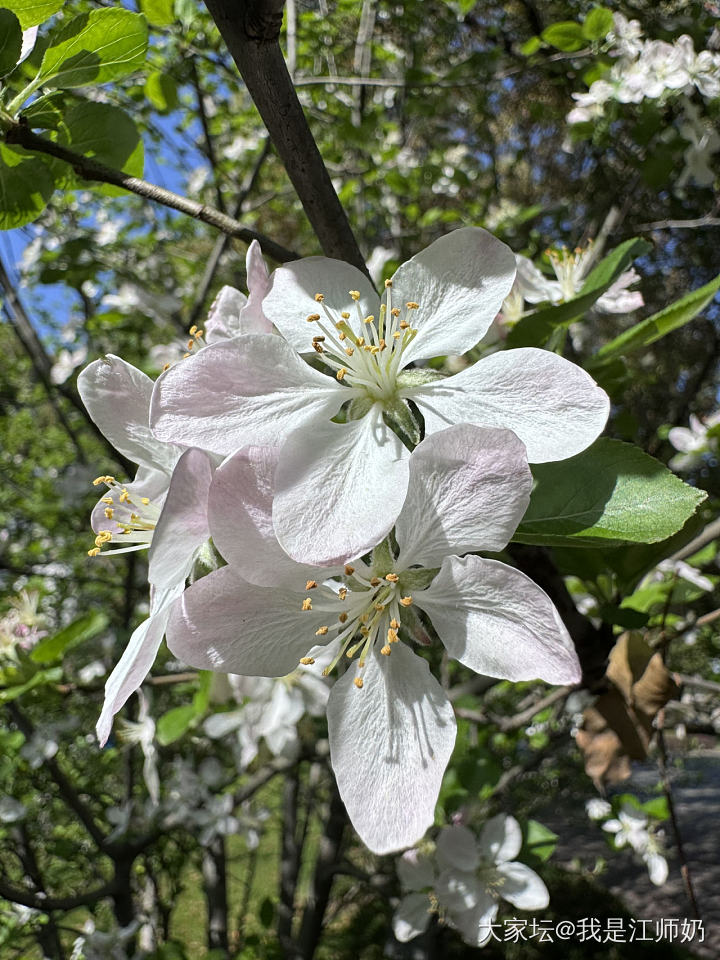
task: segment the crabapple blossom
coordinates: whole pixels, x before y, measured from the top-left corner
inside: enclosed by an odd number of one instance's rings
[[[368,561],[360,559],[343,567],[314,567],[298,564],[285,554],[273,534],[272,503],[278,448],[244,448],[217,469],[209,497],[209,522],[214,544],[229,564],[190,585],[173,610],[167,630],[168,644],[177,657],[196,667],[255,676],[284,676],[301,663],[312,664],[314,645],[328,645],[333,657],[326,674],[339,663],[348,666],[331,689],[327,707],[331,760],[347,812],[365,844],[376,853],[390,852],[415,843],[431,823],[442,777],[455,741],[455,719],[447,696],[413,646],[430,644],[429,621],[450,655],[477,673],[519,681],[539,677],[553,683],[574,683],[580,679],[579,664],[571,642],[551,601],[533,581],[500,561],[460,555],[481,549],[496,552],[503,548],[526,510],[532,481],[522,443],[511,431],[462,424],[428,436],[410,456],[407,493],[391,539],[377,547]],[[321,522],[316,536],[326,536]]]
[[[402,887],[408,891],[396,910],[393,920],[393,930],[398,941],[407,942],[425,931],[434,912],[439,912],[451,926],[458,930],[466,943],[479,948],[489,941],[501,899],[520,909],[533,910],[544,909],[550,901],[546,886],[537,874],[526,865],[515,860],[522,846],[522,833],[518,822],[511,816],[500,814],[485,822],[479,838],[467,827],[458,823],[444,828],[438,836],[432,856],[416,850],[408,850],[397,863],[397,871]]]
[[[669,461],[669,465],[673,470],[688,471],[699,467],[703,462],[706,455],[717,451],[718,445],[718,438],[710,432],[720,425],[720,409],[702,421],[692,413],[689,418],[690,428],[680,427],[672,427],[668,434],[668,441],[680,452]]]
[[[411,443],[420,438],[410,403],[422,413],[426,436],[457,422],[512,429],[524,443],[531,462],[564,459],[586,448],[603,429],[610,406],[606,395],[583,370],[551,352],[532,348],[495,353],[447,379],[429,370],[408,369],[410,364],[439,355],[465,353],[485,335],[510,289],[516,272],[512,251],[481,228],[463,228],[443,237],[399,268],[386,284],[381,302],[366,276],[349,264],[316,256],[290,263],[275,271],[262,310],[284,337],[243,336],[207,347],[189,364],[179,364],[166,371],[155,384],[150,421],[157,438],[227,455],[248,444],[280,446],[273,509],[275,532],[285,551],[301,563],[332,564],[362,555],[388,533],[401,508],[407,487],[409,452],[401,437]],[[316,538],[319,492],[323,497],[323,538]],[[327,372],[321,372],[300,356],[307,352]],[[332,420],[346,406],[345,423]]]
[[[608,819],[602,825],[602,829],[612,834],[614,847],[619,850],[628,845],[640,857],[647,867],[651,882],[658,886],[663,885],[668,878],[668,864],[662,852],[662,846],[658,837],[650,828],[647,814],[626,802],[619,812],[617,819]]]

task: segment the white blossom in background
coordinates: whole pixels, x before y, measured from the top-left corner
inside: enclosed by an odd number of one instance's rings
[[[681,560],[675,560],[667,559],[658,564],[657,570],[661,578],[663,574],[670,574],[678,578],[683,579],[700,589],[706,592],[711,592],[714,588],[713,581],[701,573],[698,569],[687,563]]]
[[[720,136],[711,122],[704,122],[697,106],[687,99],[684,104],[686,119],[679,127],[680,133],[688,143],[684,156],[684,167],[677,181],[677,187],[681,188],[687,183],[691,181],[700,186],[711,186],[716,175],[711,166],[712,156],[720,150]]]
[[[139,921],[135,920],[127,926],[122,928],[117,927],[109,931],[98,931],[92,918],[88,918],[83,925],[83,934],[74,940],[70,960],[127,960],[129,943],[136,933],[139,927]]]
[[[156,805],[160,802],[160,783],[157,763],[158,757],[155,745],[155,723],[149,711],[149,702],[147,696],[140,690],[138,696],[140,707],[137,720],[133,721],[123,718],[119,725],[118,738],[123,742],[140,746],[143,754],[143,777],[151,802]]]
[[[708,454],[716,454],[718,450],[718,436],[708,436],[710,430],[720,425],[720,409],[702,420],[697,417],[692,413],[689,418],[689,428],[681,427],[672,427],[668,434],[668,440],[679,453],[669,461],[670,468],[677,471],[690,471],[701,466]]]
[[[87,355],[87,347],[83,345],[72,351],[63,348],[59,353],[55,362],[51,368],[50,373],[50,378],[52,383],[58,385],[64,383],[78,366],[85,362]]]
[[[116,310],[122,313],[129,313],[137,311],[158,321],[166,321],[169,316],[178,312],[182,307],[182,301],[174,295],[146,289],[138,284],[129,282],[121,285],[116,294],[105,294],[99,307],[104,310]]]
[[[462,424],[429,436],[410,455],[408,493],[395,526],[396,552],[387,542],[376,549],[369,563],[359,560],[343,567],[309,567],[290,560],[274,537],[272,521],[273,479],[279,454],[275,448],[247,448],[230,457],[216,472],[209,498],[210,528],[215,546],[229,563],[192,584],[174,609],[167,630],[168,646],[182,661],[200,668],[259,677],[285,676],[300,664],[313,665],[315,645],[326,644],[333,659],[325,674],[340,663],[348,666],[330,690],[327,708],[331,759],[339,790],[355,828],[371,851],[385,853],[417,843],[431,823],[442,777],[454,745],[456,727],[452,707],[425,660],[412,650],[432,642],[422,616],[427,616],[451,657],[482,675],[521,680],[540,677],[552,683],[575,683],[581,675],[573,645],[551,601],[536,584],[517,570],[500,562],[462,554],[478,550],[497,552],[504,547],[525,512],[532,482],[523,445],[512,432]]]
[[[478,838],[468,827],[458,824],[442,829],[439,834],[432,854],[409,849],[396,864],[401,885],[407,892],[397,908],[393,918],[393,930],[399,942],[407,942],[425,931],[433,913],[437,913],[461,934],[463,940],[472,946],[481,947],[490,940],[501,899],[522,910],[541,910],[548,906],[549,896],[546,886],[538,875],[526,865],[516,860],[522,845],[522,833],[518,822],[511,816],[499,814],[485,823]]]
[[[599,797],[595,797],[586,801],[585,807],[588,817],[594,821],[603,820],[609,817],[612,812],[612,808],[609,802]]]
[[[615,848],[620,849],[628,846],[637,854],[647,867],[650,879],[653,884],[659,886],[664,884],[668,876],[668,866],[665,858],[661,840],[649,825],[649,819],[646,813],[629,804],[624,804],[617,818],[608,819],[602,825],[602,829],[611,834]]]
[[[17,650],[28,651],[48,632],[44,629],[46,625],[45,617],[38,610],[39,595],[37,591],[28,591],[23,589],[16,596],[9,598],[10,608],[0,619],[0,663],[3,659],[17,660]]]
[[[585,449],[602,431],[610,408],[607,396],[582,369],[549,351],[529,348],[493,353],[454,376],[443,378],[429,370],[407,369],[410,363],[442,355],[465,353],[483,338],[513,284],[516,258],[506,246],[480,228],[465,228],[447,234],[401,267],[386,284],[382,303],[365,275],[347,263],[316,257],[289,263],[275,271],[262,310],[283,337],[243,336],[207,347],[192,362],[171,367],[157,380],[151,411],[151,428],[160,440],[199,447],[226,457],[247,444],[280,445],[273,510],[275,531],[284,549],[300,563],[328,564],[360,556],[386,536],[401,508],[407,487],[409,452],[399,434],[412,438],[418,429],[407,401],[412,401],[423,414],[426,436],[458,422],[512,429],[525,444],[531,463],[563,459]],[[323,537],[317,537],[319,491],[323,491]],[[329,372],[320,372],[299,356],[310,352]],[[348,419],[343,424],[331,420],[347,403]]]
[[[0,822],[10,824],[19,822],[25,818],[27,814],[27,809],[23,804],[12,797],[8,796],[0,796]]]

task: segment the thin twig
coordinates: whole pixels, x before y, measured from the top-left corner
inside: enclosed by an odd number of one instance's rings
[[[210,133],[208,117],[206,111],[203,93],[195,61],[191,57],[190,64],[190,75],[196,96],[197,106],[204,138],[205,152],[213,173],[217,207],[223,213],[227,212],[217,173],[218,164],[212,137]]]
[[[6,132],[6,142],[18,144],[29,150],[53,156],[71,165],[78,176],[85,180],[112,184],[144,198],[171,208],[210,225],[230,236],[235,237],[249,244],[254,240],[258,241],[264,253],[280,263],[297,259],[299,255],[216,209],[192,200],[139,178],[130,176],[75,152],[35,134],[24,124],[15,122]]]

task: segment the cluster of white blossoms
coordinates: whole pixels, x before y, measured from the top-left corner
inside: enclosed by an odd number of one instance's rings
[[[572,95],[578,105],[568,114],[567,120],[571,124],[593,121],[602,116],[609,101],[624,103],[639,103],[646,98],[656,100],[662,97],[689,94],[696,90],[705,99],[713,99],[720,96],[720,54],[710,50],[696,52],[693,40],[689,35],[683,35],[672,43],[644,39],[639,21],[629,21],[621,14],[615,12],[612,32],[608,35],[611,45],[608,52],[617,59],[606,75],[592,83],[586,93]]]
[[[650,823],[648,815],[642,810],[627,802],[622,805],[617,818],[611,817],[612,807],[608,802],[597,797],[586,803],[586,810],[591,820],[601,823],[602,829],[611,835],[613,846],[619,850],[629,846],[648,868],[649,878],[654,885],[661,886],[666,882],[668,875],[668,865],[664,855],[662,839]]]
[[[213,310],[211,330],[194,330],[184,359],[167,367],[155,383],[118,357],[102,358],[85,369],[78,384],[91,416],[116,447],[139,467],[134,480],[126,485],[107,475],[97,480],[108,488],[93,514],[97,554],[148,548],[151,615],[135,632],[108,682],[98,733],[104,743],[114,715],[144,680],[164,635],[171,651],[190,666],[249,677],[285,677],[301,666],[321,672],[332,680],[326,704],[331,761],[348,814],[366,845],[381,854],[416,844],[428,828],[457,733],[452,706],[421,650],[439,641],[454,660],[485,676],[566,684],[580,681],[579,661],[561,619],[544,591],[517,569],[477,553],[502,551],[524,515],[533,483],[528,463],[567,459],[586,448],[603,431],[610,401],[585,371],[552,352],[533,348],[498,351],[448,378],[423,364],[432,358],[467,352],[485,336],[515,280],[516,256],[502,243],[480,228],[463,228],[443,237],[399,268],[379,297],[366,276],[350,265],[319,256],[288,263],[268,277],[257,250],[248,252],[249,299],[225,293]]]
[[[499,814],[485,823],[478,838],[466,825],[454,824],[441,830],[434,845],[427,843],[420,849],[407,850],[397,863],[397,872],[402,888],[407,891],[397,908],[393,920],[393,930],[398,941],[406,942],[424,933],[434,913],[459,931],[464,941],[479,948],[490,940],[501,899],[522,910],[541,910],[548,906],[549,896],[546,886],[537,874],[526,865],[515,860],[522,847],[522,834],[519,823],[511,816]]]

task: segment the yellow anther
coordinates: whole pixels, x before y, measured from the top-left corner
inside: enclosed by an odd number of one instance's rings
[[[378,345],[380,350],[385,350],[387,345],[385,339],[381,338]]]
[[[192,336],[196,335],[197,329],[197,325],[192,325],[189,330],[189,334]]]
[[[113,518],[114,511],[112,507],[106,507],[104,511],[104,514],[107,519],[112,520]]]
[[[392,287],[392,281],[391,279],[387,279],[384,281],[384,285],[386,289]]]
[[[343,340],[347,339],[347,334],[346,334],[342,332],[338,335],[338,337],[340,341],[345,341]]]
[[[316,313],[312,313],[314,314],[311,314],[306,318],[307,322],[314,322],[320,319],[320,315]]]
[[[321,344],[317,342],[313,342],[312,345],[314,349],[318,354],[322,354],[325,352],[324,349]]]
[[[393,339],[398,340],[400,339],[401,335],[399,331],[395,331],[392,335]]]
[[[355,568],[348,564],[344,566],[344,571],[345,575],[350,576],[355,572]]]
[[[354,684],[358,689],[362,689],[363,685],[363,681],[361,677],[355,677],[353,683],[354,681]]]
[[[338,596],[341,601],[344,601],[346,597],[348,592],[346,587],[341,587],[338,592]]]
[[[198,329],[200,330],[197,330],[194,336],[195,336],[196,340],[198,340],[202,338],[204,334],[204,330],[202,329]]]
[[[393,618],[390,622],[390,627],[395,630],[398,630],[400,626],[400,622],[395,618]]]
[[[325,337],[324,335],[313,336],[312,341],[314,343],[319,343],[324,342],[326,338]]]
[[[363,322],[367,324],[368,323],[373,323],[375,319],[374,315],[368,315],[368,316],[364,318]]]
[[[359,619],[362,624],[366,623],[369,619],[369,614],[367,613],[363,613],[360,617]]]
[[[404,320],[400,322],[399,327],[404,330],[409,328],[410,324],[405,320]]]
[[[360,292],[356,290],[350,290],[349,293],[350,297],[356,302],[359,301],[360,297]]]
[[[99,547],[95,547],[87,551],[88,556],[93,557],[98,555],[101,551]]]
[[[313,589],[317,587],[317,582],[314,580],[309,580],[306,582],[305,589],[307,591]]]
[[[299,663],[303,665],[311,665],[315,663],[315,659],[311,657],[304,657],[300,659]]]
[[[359,631],[363,637],[368,637],[370,633],[370,629],[366,626],[362,626]]]
[[[362,337],[358,337],[356,342],[357,346],[362,347],[365,345],[365,338],[361,336]]]
[[[352,356],[354,353],[354,348],[350,347],[346,347],[348,348],[345,348],[345,352],[348,356]]]
[[[162,368],[163,372],[169,369],[171,365],[170,361],[169,363],[165,363]]]
[[[342,311],[341,313],[341,317],[345,320],[349,319],[351,314],[347,311]]]
[[[405,304],[407,308],[412,310],[420,308],[418,303],[413,301],[410,301]]]
[[[369,350],[373,356],[380,352],[381,348],[378,346],[373,346],[369,348]]]
[[[395,629],[390,628],[387,633],[387,637],[388,643],[393,643],[398,642],[398,635]]]
[[[114,478],[103,475],[98,477],[93,480],[93,485],[95,486],[106,483],[107,483]]]
[[[399,308],[396,307],[391,309],[391,312],[390,310],[392,316],[397,317],[399,316],[401,312]]]
[[[317,631],[315,633],[316,636],[324,636],[328,633],[329,627],[325,625],[320,627],[319,627]]]
[[[302,610],[307,611],[312,610],[312,601],[310,597],[303,599],[302,606]]]
[[[188,352],[183,355],[183,359],[186,359],[190,357],[192,355]]]
[[[195,339],[191,339],[187,341],[187,350],[190,351],[192,350],[195,344]]]
[[[114,503],[113,498],[110,496],[101,499],[101,502],[111,505]]]
[[[371,586],[375,587],[379,585],[381,581],[378,577],[372,577],[370,581]]]
[[[385,576],[385,580],[389,582],[394,583],[398,582],[399,578],[400,577],[396,574],[394,573],[390,573]]]
[[[315,301],[319,303],[323,302],[325,298],[323,294],[319,293],[318,293],[314,296]]]
[[[341,382],[344,378],[347,372],[346,368],[342,367],[336,372],[336,379]]]
[[[96,537],[94,542],[97,547],[101,547],[102,545],[112,540],[112,533],[109,531],[100,531]]]
[[[346,622],[348,618],[348,613],[344,612],[340,614],[338,618],[339,622],[344,623]]]
[[[388,645],[386,645],[381,648],[381,654],[385,656],[389,656],[391,653],[391,647]]]
[[[407,596],[400,599],[400,603],[404,606],[409,606],[412,604],[413,600],[412,596]]]
[[[376,603],[374,606],[376,610],[381,611],[385,610],[386,604],[380,603]]]
[[[138,522],[140,519],[139,515],[135,513],[131,513],[130,520],[134,523]]]
[[[141,498],[141,503],[146,506],[149,505],[150,501],[149,499],[150,498],[145,497]]]

